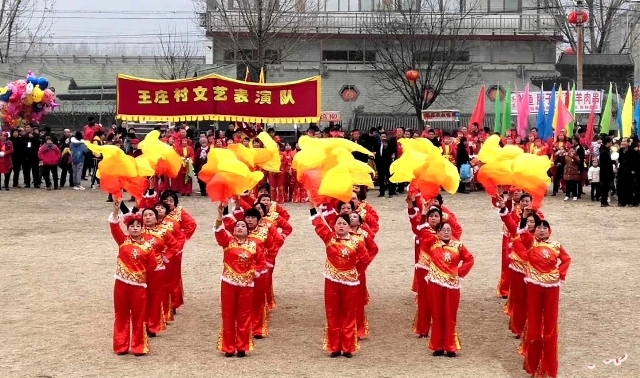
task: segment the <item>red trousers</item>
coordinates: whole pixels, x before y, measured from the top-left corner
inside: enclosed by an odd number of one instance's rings
[[[267,309],[271,310],[277,307],[274,291],[273,280],[273,275],[275,266],[268,268],[266,275],[266,284],[265,289],[267,304]]]
[[[119,280],[115,280],[114,289],[114,305],[115,315],[113,341],[113,349],[115,353],[127,353],[130,349],[135,354],[145,354],[149,352],[148,340],[146,326],[147,315],[146,310],[147,301],[146,296],[146,288],[125,283]]]
[[[180,194],[185,195],[191,195],[193,191],[193,182],[191,178],[188,179],[186,183],[185,182],[187,175],[186,168],[182,167],[180,171],[175,179],[172,179],[172,189]]]
[[[324,350],[330,352],[344,352],[353,353],[357,351],[359,347],[357,336],[357,322],[356,318],[359,288],[358,285],[354,286],[350,286],[325,279],[325,290],[324,294],[327,325],[326,326],[324,341]]]
[[[511,280],[509,297],[508,302],[510,318],[510,330],[515,335],[522,336],[523,334],[527,316],[527,291],[526,284],[524,281],[525,275],[512,269],[511,270]]]
[[[166,280],[168,276],[166,269],[158,271],[148,272],[147,277],[147,296],[148,330],[154,333],[158,333],[166,329],[166,322],[165,313],[163,307],[163,300],[168,298],[166,291]]]
[[[411,290],[416,293],[418,292],[418,269],[414,269],[414,274],[413,279],[412,286]],[[419,260],[420,249],[419,244],[414,242],[415,262],[417,264]]]
[[[415,317],[413,330],[416,335],[425,336],[429,334],[432,316],[430,304],[431,300],[430,295],[430,287],[433,285],[424,278],[428,275],[428,271],[424,269],[415,269],[417,288],[417,308]]]
[[[251,334],[251,315],[253,304],[253,288],[232,285],[222,280],[221,285],[221,306],[222,324],[219,339],[217,345],[217,349],[224,353],[234,353],[237,351],[248,351],[253,350],[253,344]]]
[[[168,275],[169,273],[170,291],[171,309],[177,309],[184,304],[184,294],[182,278],[181,272],[182,262],[182,252],[174,257],[168,266],[169,270]]]
[[[447,288],[431,282],[429,284],[429,291],[431,295],[432,332],[429,344],[430,349],[436,351],[443,350],[447,352],[455,352],[461,349],[456,327],[457,323],[457,315],[460,299],[460,290]]]
[[[369,295],[366,283],[366,272],[360,272],[359,277],[360,283],[358,293],[358,305],[356,317],[357,327],[357,337],[361,339],[367,337],[369,333],[369,325],[368,320],[366,316],[365,308],[369,303]]]
[[[271,187],[271,196],[275,201],[280,203],[284,201],[284,175],[280,172],[268,172],[268,182]]]
[[[252,330],[252,334],[255,336],[261,336],[266,337],[268,334],[268,319],[266,295],[267,285],[267,274],[263,273],[261,276],[254,279],[253,298],[253,303],[251,316]]]
[[[497,287],[497,295],[501,297],[507,297],[509,293],[510,270],[509,265],[510,262],[509,255],[511,252],[510,242],[509,237],[502,235],[501,262],[501,273],[500,280]]]
[[[558,369],[558,351],[557,347],[558,339],[558,317],[559,297],[560,291],[559,287],[543,287],[538,285],[527,283],[527,319],[526,352],[524,366],[527,373],[537,376],[548,376],[553,378],[557,377]]]
[[[284,193],[285,201],[290,202],[293,200],[295,190],[296,190],[297,183],[296,178],[293,173],[294,172],[285,172],[287,173],[283,173],[284,179]]]

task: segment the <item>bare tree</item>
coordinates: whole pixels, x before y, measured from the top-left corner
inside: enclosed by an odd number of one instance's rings
[[[404,2],[407,9],[396,9],[394,1],[384,0],[379,11],[373,13],[366,26],[368,37],[362,44],[361,48],[365,62],[375,70],[376,85],[388,93],[400,93],[404,101],[397,106],[413,109],[422,123],[421,111],[428,108],[440,97],[446,95],[456,95],[478,83],[473,78],[469,55],[471,39],[469,34],[472,30],[475,22],[471,10],[466,8],[461,9],[459,0],[419,0],[415,2]],[[409,82],[405,77],[407,70],[416,70],[420,77],[414,82]]]
[[[160,58],[156,62],[156,73],[162,78],[168,80],[184,79],[192,76],[198,67],[200,55],[197,48],[193,43],[189,41],[188,34],[181,35],[174,29],[164,35],[161,31],[159,35]]]
[[[242,63],[253,68],[252,72],[257,72],[260,68],[270,64],[277,64],[289,56],[299,48],[301,44],[315,38],[319,7],[320,1],[312,0],[194,0],[196,11],[207,16],[205,25],[214,33],[221,36],[214,41],[222,50],[233,52],[233,57],[224,59]]]
[[[55,4],[55,0],[0,0],[0,63],[7,63],[9,58],[21,57],[25,57],[33,50],[37,49],[40,51],[45,50],[47,46],[42,41],[48,36],[53,20],[52,16]]]
[[[619,54],[629,50],[634,45],[640,33],[634,32],[640,20],[640,15],[635,7],[636,2],[628,0],[584,0],[583,6],[588,15],[588,20],[584,25],[584,44],[586,52],[593,54],[615,53]],[[541,4],[543,11],[553,16],[556,24],[563,36],[573,49],[577,49],[577,36],[575,26],[567,21],[567,15],[577,8],[574,0],[544,0]]]

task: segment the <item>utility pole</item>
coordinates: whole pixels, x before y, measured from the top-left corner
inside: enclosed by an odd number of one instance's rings
[[[577,0],[576,3],[577,20],[576,24],[577,44],[576,58],[577,80],[577,90],[583,90],[583,59],[584,45],[583,12],[583,0]]]

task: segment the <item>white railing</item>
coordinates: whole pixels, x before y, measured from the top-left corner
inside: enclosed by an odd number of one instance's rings
[[[384,17],[384,24],[388,25],[397,18],[398,23],[404,22],[408,19],[420,20],[426,24],[425,29],[434,29],[433,25],[437,25],[440,18],[447,18],[441,22],[447,27],[454,29],[454,34],[503,35],[523,34],[528,35],[560,35],[553,17],[545,14],[521,14],[517,13],[499,14],[475,13],[471,15],[428,13],[420,13],[415,16],[406,18],[400,13],[385,12],[383,16],[377,12],[331,12],[299,13],[295,12],[287,13],[282,12],[275,15],[273,30],[277,30],[282,33],[327,34],[365,34],[370,33],[385,34],[379,26],[373,27],[371,25],[380,25],[380,20]],[[211,11],[206,14],[200,14],[200,26],[213,33],[236,33],[247,31],[247,25],[244,12],[228,10],[224,12],[218,11]]]

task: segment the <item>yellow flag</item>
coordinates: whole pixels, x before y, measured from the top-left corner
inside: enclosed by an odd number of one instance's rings
[[[561,84],[557,93],[555,111],[553,120],[553,124],[552,124],[554,131],[557,129],[558,121],[558,116],[559,112],[558,110],[559,106],[559,102],[564,102],[564,97],[562,89],[562,88]]]
[[[633,98],[632,94],[631,87],[629,86],[625,99],[623,106],[622,115],[622,137],[628,138],[631,137],[632,128],[633,120]]]

